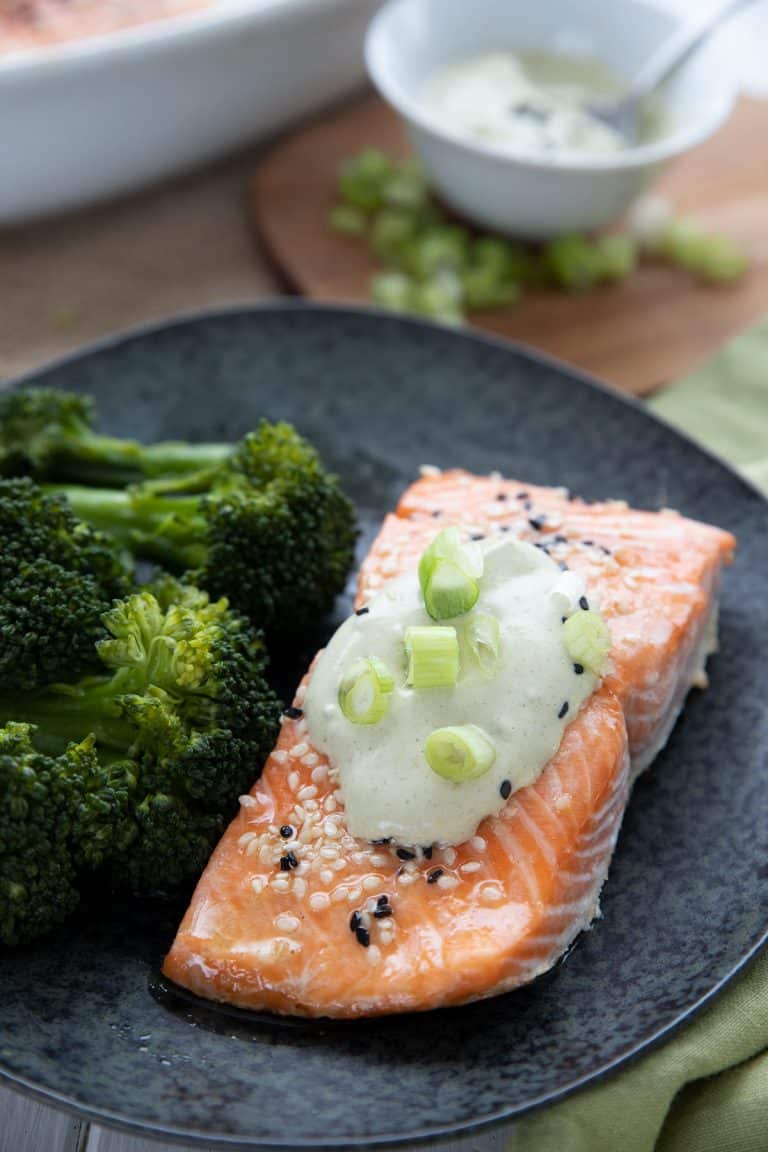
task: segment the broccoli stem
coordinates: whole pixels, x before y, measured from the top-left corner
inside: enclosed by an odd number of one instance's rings
[[[231,444],[190,444],[172,441],[148,445],[105,435],[90,434],[80,439],[64,440],[53,449],[47,468],[48,474],[63,481],[71,481],[107,487],[120,487],[148,478],[182,474],[219,464],[232,454],[233,449]]]
[[[129,678],[119,673],[111,677],[90,677],[83,680],[75,687],[53,687],[40,692],[27,695],[0,696],[0,726],[12,721],[36,725],[32,743],[41,751],[50,755],[59,755],[72,742],[80,742],[87,733],[95,735],[100,748],[115,750],[123,754],[135,739],[135,728],[123,718],[119,695],[131,689]]]
[[[120,544],[141,558],[154,561],[176,571],[184,571],[202,564],[206,554],[206,520],[200,510],[200,498],[194,495],[170,497],[143,492],[138,496],[129,492],[80,486],[48,485],[44,491],[65,496],[75,515],[99,530],[109,534]]]

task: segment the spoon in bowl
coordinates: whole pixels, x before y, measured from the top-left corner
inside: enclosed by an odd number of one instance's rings
[[[587,104],[587,111],[591,116],[619,132],[630,145],[636,143],[638,138],[638,114],[643,101],[654,91],[703,43],[714,30],[739,10],[755,2],[755,0],[729,0],[700,19],[682,26],[651,55],[619,99],[614,101],[595,101]]]

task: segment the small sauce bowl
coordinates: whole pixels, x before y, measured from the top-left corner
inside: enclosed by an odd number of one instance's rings
[[[719,39],[714,38],[672,78],[660,95],[668,125],[657,139],[611,153],[558,152],[537,154],[512,151],[511,146],[461,137],[427,113],[422,102],[422,85],[436,70],[461,57],[502,50],[547,52],[602,61],[619,77],[629,79],[678,24],[674,16],[640,0],[538,0],[533,6],[508,0],[389,0],[370,23],[366,41],[366,63],[372,83],[405,120],[414,149],[424,164],[431,184],[449,206],[479,225],[504,233],[535,239],[591,230],[619,218],[673,157],[685,153],[711,135],[727,118],[735,100],[736,84]]]

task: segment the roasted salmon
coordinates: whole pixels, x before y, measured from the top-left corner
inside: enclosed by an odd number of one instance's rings
[[[461,473],[428,472],[403,497],[395,515],[388,517],[360,573],[359,602],[367,601],[387,580],[415,567],[425,546],[444,523],[461,524],[471,537],[511,531],[544,548],[561,564],[583,571],[612,631],[612,670],[567,728],[558,751],[533,785],[515,791],[498,817],[487,818],[469,840],[459,846],[417,850],[357,840],[348,833],[338,792],[338,773],[309,742],[302,710],[306,680],[285,717],[277,746],[206,867],[164,966],[166,976],[204,997],[245,1007],[308,1016],[350,1017],[426,1009],[494,995],[528,981],[551,966],[594,916],[630,791],[630,750],[636,771],[645,766],[663,743],[692,681],[702,682],[704,661],[714,644],[715,596],[720,569],[735,545],[729,534],[669,513],[636,512],[619,503],[592,504],[570,499],[565,492]]]

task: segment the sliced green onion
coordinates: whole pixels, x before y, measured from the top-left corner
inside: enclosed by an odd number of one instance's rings
[[[500,661],[501,648],[500,627],[498,618],[490,614],[481,612],[473,612],[465,621],[465,639],[475,661],[484,675],[489,677],[494,675],[498,668]]]
[[[341,167],[338,178],[338,187],[342,198],[346,203],[368,211],[376,209],[382,205],[384,197],[384,189],[394,170],[393,161],[384,153],[375,149],[368,149],[346,161]]]
[[[413,265],[411,269],[419,278],[428,279],[439,270],[448,268],[458,272],[466,265],[469,240],[467,230],[456,226],[439,226],[425,229],[418,238],[411,255]]]
[[[338,699],[343,715],[352,723],[362,725],[372,725],[378,723],[387,712],[394,685],[394,680],[386,665],[379,659],[371,657],[355,659],[343,678],[339,690]]]
[[[716,282],[732,281],[742,276],[748,267],[748,261],[744,252],[727,237],[708,234],[694,218],[683,217],[670,220],[662,232],[657,247],[658,253],[674,264],[705,280]]]
[[[469,309],[479,310],[507,306],[519,299],[521,293],[518,285],[514,282],[501,280],[495,270],[490,266],[479,266],[467,269],[462,276],[464,302]]]
[[[463,292],[458,274],[446,267],[433,275],[430,279],[415,286],[411,299],[413,309],[416,313],[444,323],[456,325],[461,324],[463,317],[461,306]]]
[[[423,170],[417,162],[405,162],[400,164],[383,186],[383,199],[385,204],[397,208],[403,209],[411,213],[417,213],[426,207],[429,199],[429,192]]]
[[[397,262],[404,247],[413,238],[416,228],[416,223],[412,215],[392,209],[383,209],[374,219],[370,235],[371,246],[375,254],[386,260],[393,260]]]
[[[406,629],[404,638],[406,653],[408,659],[407,684],[418,689],[452,686],[458,682],[460,665],[458,639],[455,628],[448,626],[414,626]]]
[[[596,242],[597,271],[600,282],[609,282],[620,281],[627,278],[634,271],[637,261],[637,244],[630,235],[611,234],[600,237]]]
[[[473,243],[471,250],[471,265],[484,269],[495,275],[498,280],[521,285],[527,282],[532,264],[532,254],[524,245],[500,237],[482,236]]]
[[[332,209],[329,218],[329,223],[332,230],[340,234],[357,236],[364,234],[367,226],[367,216],[361,209],[349,204],[339,204]]]
[[[605,670],[611,643],[611,636],[608,628],[599,613],[589,610],[581,610],[568,617],[563,626],[563,639],[569,655],[574,662],[582,665],[597,676],[601,675]]]
[[[436,774],[454,783],[460,783],[479,778],[489,771],[496,759],[496,751],[493,742],[480,727],[471,724],[460,726],[450,726],[437,729],[430,734],[425,743],[425,756],[430,767]]]
[[[458,528],[450,527],[439,533],[422,555],[419,566],[419,579],[427,611],[432,618],[438,620],[449,619],[467,613],[474,607],[479,595],[478,581],[483,571],[483,555],[479,549],[463,543]]]
[[[379,274],[373,277],[371,283],[371,289],[372,299],[383,308],[393,311],[406,311],[410,309],[414,285],[412,279],[403,273],[393,271]]]
[[[599,255],[594,244],[582,236],[572,235],[560,237],[550,242],[544,250],[543,257],[544,266],[555,285],[568,291],[578,292],[592,287],[599,279]]]

